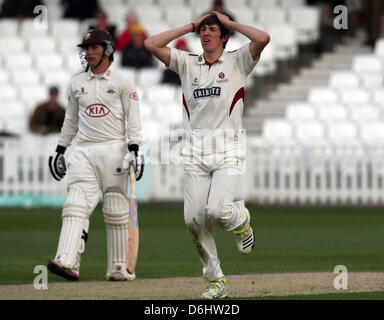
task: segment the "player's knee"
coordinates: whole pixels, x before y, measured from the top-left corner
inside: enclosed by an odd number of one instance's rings
[[[63,218],[68,217],[89,218],[89,210],[85,194],[81,188],[74,186],[76,187],[70,187],[69,190],[68,195],[63,208],[62,215]]]
[[[216,223],[220,216],[221,212],[221,208],[217,206],[208,205],[206,208],[206,211],[207,217],[211,223]]]
[[[104,220],[106,224],[115,225],[121,225],[128,224],[129,216],[129,202],[127,198],[121,193],[115,192],[106,192],[104,196],[103,204]]]
[[[217,204],[213,205],[209,204],[206,208],[207,217],[211,223],[217,224],[220,226],[230,217],[231,213],[231,212],[228,207],[225,203],[224,201],[219,201]]]

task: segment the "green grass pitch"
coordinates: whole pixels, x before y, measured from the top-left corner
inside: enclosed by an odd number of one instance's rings
[[[384,211],[378,208],[304,208],[282,207],[250,207],[253,227],[255,231],[256,241],[254,252],[250,255],[240,259],[234,244],[232,235],[215,227],[214,232],[224,274],[268,273],[281,272],[332,272],[335,266],[341,264],[347,266],[349,272],[377,272],[384,271]],[[28,284],[33,282],[34,275],[33,270],[36,265],[44,265],[55,256],[61,224],[61,209],[12,209],[0,208],[0,284]],[[140,246],[136,276],[143,278],[153,278],[201,275],[201,265],[196,251],[184,223],[182,204],[139,204]],[[102,212],[98,207],[91,217],[89,239],[82,260],[81,277],[82,281],[105,280],[106,264],[106,235]],[[55,281],[64,281],[57,277]]]

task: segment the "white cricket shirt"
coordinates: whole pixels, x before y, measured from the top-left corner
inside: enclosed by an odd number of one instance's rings
[[[82,73],[73,77],[70,84],[68,101],[66,109],[66,113],[58,144],[66,147],[70,145],[73,138],[77,135],[77,142],[102,142],[114,140],[124,140],[128,137],[129,144],[141,144],[142,132],[140,117],[138,96],[131,83],[127,75],[115,67],[113,62],[103,75],[94,75],[91,70]]]
[[[183,121],[187,136],[183,150],[183,154],[192,154],[196,152],[202,154],[231,151],[235,148],[245,148],[245,134],[242,123],[245,88],[246,79],[256,64],[250,52],[249,43],[237,50],[228,52],[224,51],[221,57],[213,64],[206,63],[202,54],[198,55],[172,48],[169,68],[177,73],[181,79],[183,96],[184,112]]]

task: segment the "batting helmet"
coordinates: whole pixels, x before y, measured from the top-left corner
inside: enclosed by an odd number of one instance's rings
[[[105,30],[99,29],[93,29],[88,32],[87,32],[83,38],[82,43],[78,44],[77,46],[82,48],[86,48],[86,46],[93,44],[99,44],[104,46],[105,50],[104,54],[105,56],[109,56],[114,52],[115,48],[115,44],[113,39],[109,32]]]

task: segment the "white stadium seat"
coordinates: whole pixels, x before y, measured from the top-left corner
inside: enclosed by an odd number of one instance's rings
[[[56,51],[56,44],[54,39],[49,37],[42,37],[40,38],[33,38],[28,40],[27,43],[27,47],[29,51],[33,54],[50,53],[52,53]]]
[[[335,145],[344,146],[359,146],[358,139],[358,127],[352,122],[347,120],[345,121],[332,122],[328,124],[328,136],[331,144]]]
[[[36,38],[41,37],[46,37],[48,34],[48,23],[42,24],[38,24],[38,20],[32,19],[27,19],[20,22],[20,29],[19,34],[26,39]]]
[[[39,85],[32,85],[30,86],[25,86],[20,88],[21,93],[20,96],[23,101],[27,104],[28,109],[33,108],[38,103],[40,103],[48,99],[48,90],[45,86]]]
[[[340,90],[340,102],[344,104],[349,105],[367,103],[370,101],[370,93],[369,91],[362,88],[355,88],[353,89],[344,89]]]
[[[300,144],[308,146],[321,147],[328,146],[328,141],[326,138],[326,133],[325,126],[320,121],[314,120],[308,120],[308,121],[296,123],[295,130],[295,137],[299,142]]]
[[[371,72],[370,73],[366,73],[360,74],[360,79],[362,84],[364,88],[383,88],[384,84],[384,76],[382,72],[376,72],[378,73]]]
[[[249,1],[249,5],[253,7],[253,8],[268,7],[277,7],[280,5],[279,0],[251,0],[253,1]]]
[[[32,66],[32,58],[29,54],[23,53],[16,53],[12,55],[8,55],[4,57],[4,63],[6,67],[10,70],[17,70],[31,68]]]
[[[163,13],[160,7],[152,5],[148,6],[141,6],[135,7],[135,11],[137,16],[139,20],[144,26],[150,24],[154,22],[159,22],[163,20]]]
[[[279,60],[289,60],[293,58],[297,55],[298,51],[297,33],[295,28],[291,25],[286,23],[274,23],[269,25],[265,31],[270,33],[271,39],[270,43],[272,43],[274,47],[275,57]]]
[[[319,38],[320,32],[320,10],[316,7],[302,6],[300,7],[291,7],[289,10],[289,17],[288,21],[297,29],[297,34],[299,44],[309,44],[315,42]]]
[[[186,1],[184,0],[158,0],[158,2],[159,6],[166,9],[166,8],[171,7],[187,7]]]
[[[4,86],[0,86],[0,101],[4,102],[5,101],[13,101],[17,99],[18,95],[17,89],[13,86],[9,85],[2,85]]]
[[[382,61],[378,57],[373,54],[369,54],[371,55],[358,55],[353,58],[352,66],[352,70],[359,73],[373,72],[377,72],[382,71],[383,67],[383,65]]]
[[[277,7],[261,7],[256,11],[257,17],[256,15],[256,20],[260,23],[264,25],[266,25],[278,23],[285,23],[287,20],[287,16],[286,12],[283,8]]]
[[[158,85],[150,87],[146,87],[146,97],[148,101],[156,103],[157,102],[161,101],[165,102],[168,101],[175,101],[176,99],[176,89],[174,86],[170,85]]]
[[[49,70],[56,70],[60,69],[60,71],[63,67],[63,65],[64,59],[62,55],[55,53],[46,53],[42,54],[36,54],[34,58],[35,60],[36,65],[39,70],[43,72],[47,72]]]
[[[35,69],[22,69],[17,71],[13,71],[11,74],[11,78],[15,86],[23,86],[28,85],[35,84],[39,83],[41,79],[40,75],[39,71],[38,73]]]
[[[80,43],[80,40],[77,39],[72,37],[70,38],[56,38],[56,43],[58,50],[60,53],[65,55],[70,54],[78,54],[79,50],[78,46],[76,45]]]
[[[9,80],[10,76],[9,78],[9,73],[7,71],[3,70],[0,69],[0,85],[2,86],[8,84]]]
[[[295,146],[295,141],[293,137],[294,132],[292,124],[288,121],[284,119],[266,119],[263,124],[262,131],[262,136],[269,144],[276,145]]]
[[[347,71],[334,71],[336,72],[331,72],[329,80],[329,85],[333,88],[357,88],[359,85],[359,76],[353,72]]]
[[[192,21],[194,20],[193,13],[190,8],[189,8],[185,6],[175,6],[167,5],[164,9],[165,17],[167,22],[174,27],[178,27],[186,24],[185,21]]]
[[[324,104],[326,105],[320,105],[316,106],[317,118],[323,122],[334,121],[346,120],[348,117],[348,112],[347,108],[341,105],[337,106],[338,105],[331,105],[331,106]]]
[[[314,120],[316,115],[316,111],[314,107],[307,103],[289,103],[286,108],[286,112],[285,116],[289,121],[294,122],[301,122],[310,120]]]
[[[371,99],[372,103],[376,104],[377,105],[383,110],[384,110],[384,88],[378,89],[380,88],[372,90],[371,95]]]
[[[15,36],[14,37],[4,36],[0,36],[0,54],[7,55],[12,55],[15,53],[24,53],[25,49],[25,41],[23,38]]]
[[[375,55],[379,57],[383,62],[384,60],[384,37],[377,39],[375,43],[374,51]]]
[[[72,19],[62,19],[60,20],[52,21],[50,25],[50,33],[53,37],[57,39],[59,38],[61,39],[68,38],[80,40],[81,38],[80,33],[79,35],[80,29],[80,25],[78,20]]]
[[[275,72],[277,68],[277,64],[275,56],[275,52],[273,43],[269,43],[264,49],[262,52],[259,60],[252,72],[252,74],[253,74],[257,76],[265,76],[271,74]]]
[[[139,80],[138,82],[139,86],[147,86],[149,87],[159,85],[161,81],[162,77],[163,70],[158,68],[142,68],[139,72],[138,76]]]
[[[18,33],[19,24],[17,20],[16,19],[6,18],[4,19],[0,19],[0,36],[3,37],[3,36],[8,37],[16,36]]]
[[[338,100],[338,94],[336,90],[328,87],[316,87],[311,89],[310,90],[308,96],[308,102],[314,104],[319,104],[336,103]]]
[[[306,4],[306,0],[280,0],[280,6],[284,8],[288,8],[305,6]]]
[[[350,119],[357,123],[362,122],[375,121],[379,121],[380,119],[380,109],[372,105],[356,105],[358,106],[353,106],[349,108],[349,113]]]
[[[364,145],[375,147],[382,146],[384,146],[384,122],[382,121],[372,121],[368,122],[362,123],[360,125],[360,138]]]

